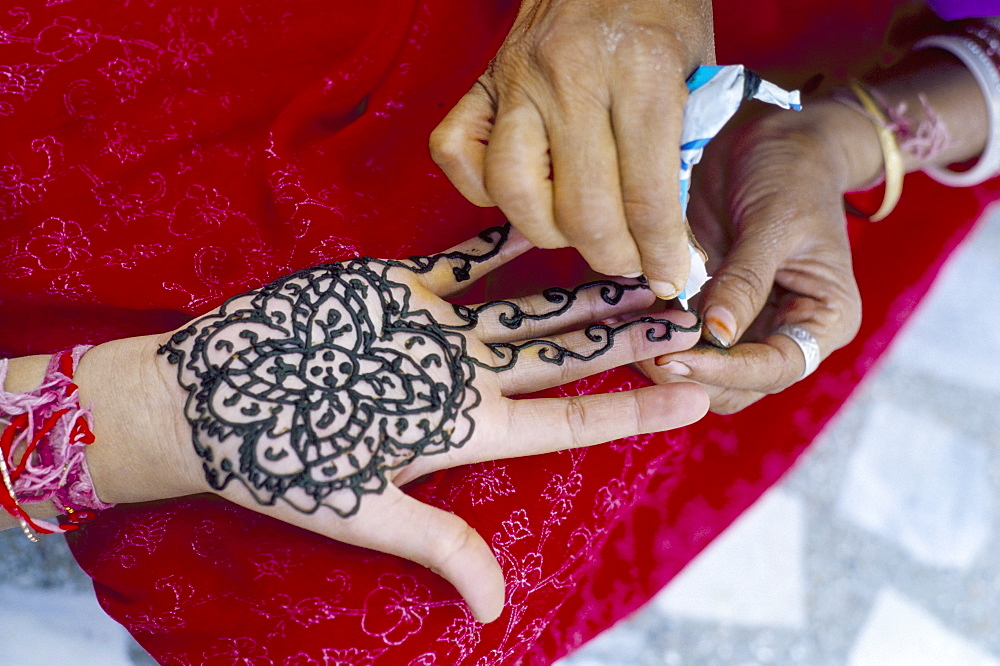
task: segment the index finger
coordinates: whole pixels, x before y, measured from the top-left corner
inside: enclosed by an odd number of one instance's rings
[[[679,182],[680,158],[679,148],[683,121],[683,107],[688,94],[683,82],[674,86],[655,82],[625,79],[619,86],[612,108],[612,119],[618,151],[623,204],[628,228],[639,250],[643,272],[653,292],[662,299],[673,298],[684,288],[690,266],[687,225],[681,208]]]
[[[556,223],[562,234],[595,271],[607,275],[635,277],[640,273],[641,262],[638,250],[627,228],[622,200],[618,157],[608,107],[593,103],[587,105],[567,103],[560,110],[560,116],[550,115],[546,125],[550,139],[554,183],[553,194]]]

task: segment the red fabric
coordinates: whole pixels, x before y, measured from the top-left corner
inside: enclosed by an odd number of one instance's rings
[[[11,10],[0,18],[0,246],[0,354],[20,355],[170,329],[233,293],[291,270],[356,254],[394,257],[440,249],[500,220],[496,211],[476,209],[462,200],[428,159],[425,137],[482,70],[507,31],[516,3],[445,0],[288,1],[93,2]],[[925,292],[941,263],[997,193],[997,183],[956,193],[914,175],[897,212],[879,225],[851,222],[857,270],[865,300],[865,322],[856,342],[832,356],[811,378],[732,417],[711,417],[681,431],[620,441],[587,450],[481,465],[440,473],[411,490],[420,499],[462,515],[494,548],[508,579],[508,606],[500,620],[486,627],[474,623],[453,589],[432,573],[408,562],[328,541],[209,497],[187,498],[154,506],[120,506],[69,538],[79,562],[92,577],[102,603],[160,662],[186,664],[542,664],[564,655],[643,603],[785,472],[867,373]],[[827,62],[849,38],[852,50],[882,34],[891,6],[854,0],[830,16],[827,2],[718,1],[720,59],[765,69],[779,62]],[[519,260],[506,282],[525,284],[549,271],[567,282],[574,261],[566,251]],[[628,388],[644,381],[630,370],[618,370],[553,391],[553,395]]]

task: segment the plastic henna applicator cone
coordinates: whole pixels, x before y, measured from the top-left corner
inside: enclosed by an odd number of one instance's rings
[[[744,99],[756,99],[788,109],[801,110],[799,91],[786,91],[764,80],[741,65],[724,66],[701,66],[686,80],[690,94],[684,110],[680,151],[680,191],[681,207],[686,219],[691,176],[694,165],[701,160],[704,148],[736,112]],[[689,278],[677,298],[686,310],[689,299],[696,295],[709,278],[706,267],[707,255],[698,243],[688,226],[690,267]]]

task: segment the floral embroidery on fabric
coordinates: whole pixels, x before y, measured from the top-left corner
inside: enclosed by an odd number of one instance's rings
[[[32,239],[28,244],[28,250],[38,258],[39,266],[44,269],[55,270],[64,269],[75,263],[89,259],[91,255],[89,251],[90,241],[84,233],[80,225],[74,221],[68,221],[57,218],[49,218],[40,225],[32,235]]]
[[[60,62],[68,62],[83,55],[91,50],[98,40],[100,28],[91,25],[90,21],[66,17],[60,17],[55,20],[53,24],[41,30],[38,34],[35,49],[38,53],[50,55],[54,59]]]
[[[26,101],[41,86],[45,73],[54,67],[50,65],[37,65],[25,63],[15,65],[0,65],[0,94],[15,95]]]
[[[214,650],[205,651],[203,663],[207,666],[214,664],[238,664],[242,666],[277,666],[268,654],[267,646],[260,644],[255,638],[236,638],[234,639],[223,639],[222,645]]]
[[[362,628],[369,634],[380,636],[390,645],[399,645],[409,636],[419,631],[428,615],[429,611],[427,604],[430,598],[430,590],[411,577],[387,574],[379,577],[378,586],[365,599]]]
[[[376,659],[386,650],[365,650],[351,647],[342,649],[324,648],[318,657],[314,657],[302,652],[295,655],[287,662],[288,666],[374,666]]]

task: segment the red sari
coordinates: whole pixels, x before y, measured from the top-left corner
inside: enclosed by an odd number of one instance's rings
[[[0,21],[0,294],[0,354],[15,356],[171,329],[235,293],[307,265],[362,254],[392,258],[442,249],[502,220],[496,210],[475,209],[459,196],[426,155],[427,134],[480,73],[506,34],[517,3],[434,0],[175,2],[97,1],[9,10]],[[78,562],[93,578],[101,603],[159,662],[185,664],[541,664],[566,654],[645,602],[787,470],[868,372],[925,292],[944,258],[965,236],[998,185],[953,192],[913,175],[898,211],[879,225],[850,220],[858,278],[865,298],[865,321],[856,341],[826,361],[814,376],[731,417],[712,416],[684,430],[623,440],[590,449],[444,471],[408,490],[422,500],[461,515],[492,545],[507,577],[506,612],[490,626],[475,623],[454,590],[430,571],[400,559],[335,543],[208,496],[115,508],[69,538]],[[877,45],[892,8],[856,0],[836,18],[823,12],[828,2],[718,1],[720,62],[741,62],[763,71],[793,61],[803,73],[818,69],[850,34],[852,50]],[[630,369],[619,369],[548,392],[553,395],[628,389],[646,381]],[[564,251],[518,263],[523,286],[539,275],[568,281],[575,261]]]

